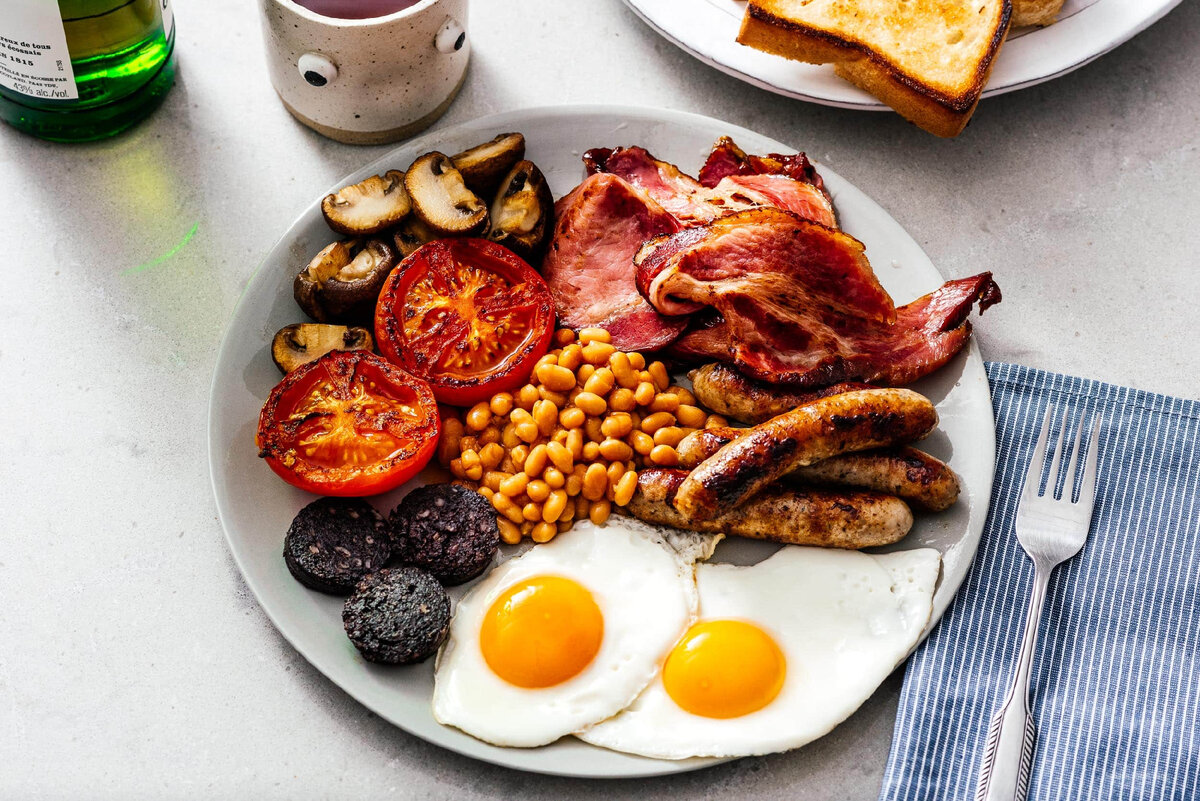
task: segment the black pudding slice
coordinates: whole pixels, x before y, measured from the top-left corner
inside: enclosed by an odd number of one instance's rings
[[[454,484],[426,485],[410,492],[389,516],[388,523],[392,539],[393,555],[400,563],[417,566],[431,573],[446,586],[460,584],[478,576],[488,567],[498,549],[499,531],[495,511],[488,500],[473,490]]]
[[[355,498],[330,498],[318,499],[304,507],[292,522],[284,541],[284,557],[289,570],[296,579],[309,588],[334,595],[348,595],[362,578],[384,566],[390,556],[391,546],[382,516],[366,501]]]
[[[351,641],[367,661],[385,664],[402,665],[420,662],[434,654],[447,635],[451,614],[450,599],[442,585],[429,573],[413,566],[382,570],[363,579],[345,603],[343,610],[344,628]]]

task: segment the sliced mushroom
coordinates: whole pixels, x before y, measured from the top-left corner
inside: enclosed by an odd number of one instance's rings
[[[391,245],[379,239],[351,239],[332,243],[315,256],[305,269],[298,274],[294,282],[294,298],[301,308],[318,322],[353,322],[371,320],[378,296],[388,275],[397,262],[396,255]]]
[[[404,220],[396,230],[393,239],[400,260],[405,259],[422,245],[437,238],[436,234],[414,214]]]
[[[290,324],[276,333],[272,345],[272,358],[279,369],[286,374],[305,364],[315,360],[334,350],[372,350],[374,344],[371,334],[366,328],[312,323]]]
[[[359,183],[344,187],[337,192],[326,196],[321,203],[322,212],[328,225],[335,231],[352,236],[362,236],[378,233],[397,224],[409,214],[411,207],[410,199],[404,185],[405,172],[391,169],[383,175],[372,176]]]
[[[416,215],[438,235],[469,235],[481,232],[488,226],[488,210],[486,204],[464,184],[462,176],[447,156],[435,151],[419,157],[406,172],[405,183]]]
[[[490,195],[498,186],[501,180],[515,164],[524,158],[525,142],[523,135],[519,133],[505,133],[497,136],[492,140],[476,146],[451,157],[456,168],[460,171],[467,186],[479,194]]]
[[[512,250],[527,261],[533,262],[540,254],[553,227],[553,197],[544,176],[533,162],[524,160],[517,163],[505,178],[491,206],[491,228],[488,238]]]

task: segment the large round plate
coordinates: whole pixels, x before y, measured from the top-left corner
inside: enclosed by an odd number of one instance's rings
[[[361,660],[341,629],[341,600],[306,589],[291,577],[281,556],[282,539],[295,513],[314,498],[283,483],[256,456],[254,437],[259,410],[279,376],[269,354],[274,331],[303,317],[292,299],[292,279],[299,268],[333,237],[320,216],[319,201],[325,192],[314,192],[313,201],[266,256],[236,307],[219,354],[211,392],[209,424],[210,469],[219,516],[234,557],[256,597],[284,637],[319,670],[372,711],[417,736],[466,755],[515,768],[553,774],[592,777],[629,777],[681,772],[712,764],[712,760],[661,761],[630,756],[589,746],[569,737],[541,749],[500,749],[438,724],[431,716],[432,664],[388,669]],[[729,134],[748,152],[790,152],[793,148],[734,125],[691,114],[635,108],[586,106],[509,112],[425,134],[341,180],[332,189],[390,168],[405,168],[417,155],[435,149],[453,153],[508,130],[526,134],[529,155],[543,170],[557,197],[572,188],[583,176],[580,154],[589,147],[638,144],[688,170],[697,170],[716,138]],[[964,496],[950,512],[921,519],[900,547],[932,546],[943,552],[944,570],[934,601],[933,622],[939,618],[962,581],[976,551],[987,510],[993,474],[994,426],[988,384],[975,346],[917,387],[937,403],[942,426],[926,443],[929,450],[950,463],[964,481]],[[943,279],[913,239],[877,204],[826,167],[820,167],[845,229],[863,241],[883,283],[900,304],[938,287]],[[724,542],[717,556],[726,561],[754,562],[774,550],[760,542]],[[411,486],[373,500],[382,511],[390,510]]]
[[[862,90],[836,76],[831,65],[810,65],[752,49],[735,42],[746,5],[746,0],[624,0],[655,31],[701,61],[735,77],[781,95],[842,108],[884,111],[890,108]],[[1178,4],[1181,0],[1067,0],[1056,23],[1044,28],[1029,27],[1012,30],[1000,54],[984,93],[984,98],[1038,84],[1080,68],[1146,29]]]

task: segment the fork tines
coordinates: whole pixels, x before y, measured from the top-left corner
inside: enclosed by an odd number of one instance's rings
[[[1044,419],[1030,464],[1022,493],[1022,497],[1039,497],[1048,496],[1056,500],[1069,500],[1090,508],[1094,501],[1098,454],[1099,416],[1094,414],[1087,443],[1087,453],[1083,479],[1078,498],[1074,498],[1081,443],[1083,414],[1082,412],[1071,443],[1071,458],[1067,466],[1067,474],[1060,492],[1058,488],[1064,449],[1064,437],[1069,421],[1069,409],[1064,408],[1052,459],[1049,468],[1045,492],[1041,491],[1046,449],[1055,408],[1050,403],[1046,410]]]

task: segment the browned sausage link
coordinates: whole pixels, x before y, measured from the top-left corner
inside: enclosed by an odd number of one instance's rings
[[[954,504],[960,492],[958,480],[954,473],[944,462],[915,448],[903,447],[840,455],[799,469],[787,476],[802,481],[864,488],[895,495],[924,510],[941,511]]]
[[[741,429],[725,426],[716,426],[711,428],[699,429],[684,437],[676,447],[679,467],[690,469],[695,467],[718,451],[725,445],[749,431],[751,429]]]
[[[943,511],[956,501],[960,490],[957,478],[951,469],[939,459],[909,446],[839,455],[796,470],[787,477],[805,482],[864,488],[898,496],[913,505],[928,511]],[[722,447],[750,430],[720,426],[696,431],[683,439],[676,448],[681,468],[694,468]]]
[[[878,388],[840,394],[801,406],[754,427],[696,467],[679,488],[674,501],[674,506],[690,518],[700,520],[714,518],[720,510],[736,507],[780,477],[796,469],[839,454],[907,443],[927,435],[937,425],[937,413],[929,399],[910,390],[894,388]]]
[[[639,487],[625,511],[646,522],[688,530],[759,539],[789,544],[856,549],[888,544],[902,539],[912,527],[913,517],[908,507],[900,498],[872,492],[770,487],[741,506],[709,520],[694,520],[676,510],[669,502],[672,487],[682,482],[687,471],[651,469],[639,472]]]
[[[849,391],[871,388],[871,385],[855,382],[846,382],[815,390],[790,389],[784,386],[774,386],[745,377],[735,369],[719,363],[713,363],[698,368],[688,373],[693,385],[693,392],[702,405],[723,416],[749,424],[757,424],[809,402]]]

